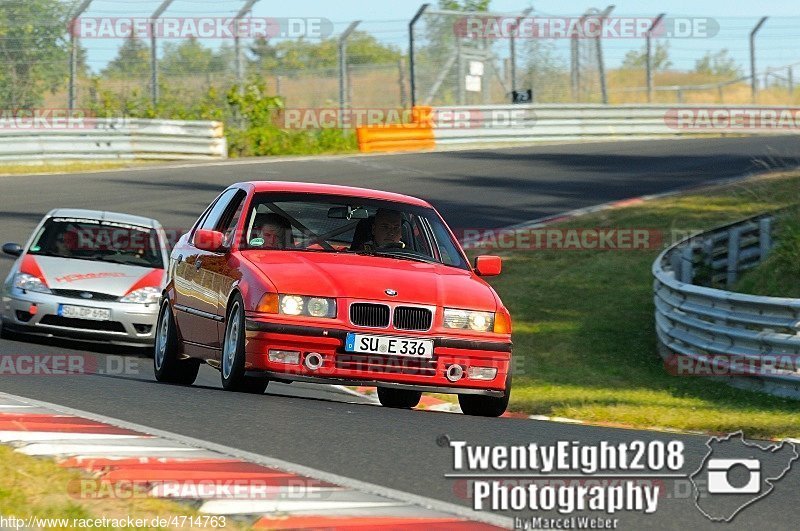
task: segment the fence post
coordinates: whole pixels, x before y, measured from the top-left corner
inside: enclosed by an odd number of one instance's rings
[[[241,26],[239,22],[244,16],[246,16],[253,6],[253,5],[260,0],[248,0],[244,6],[240,10],[234,18],[235,24],[234,45],[236,82],[239,89],[239,93],[243,94],[244,90],[243,83],[243,60],[240,39],[241,38],[240,31]]]
[[[406,77],[404,61],[401,57],[398,61],[398,77],[400,100],[400,105],[403,109],[407,108],[408,100],[407,102],[406,81]]]
[[[77,74],[77,66],[79,42],[79,35],[76,26],[78,22],[78,18],[87,10],[93,0],[84,0],[71,17],[69,26],[70,32],[70,75],[68,93],[68,106],[69,110],[74,110],[76,102],[76,93],[75,86]]]
[[[414,50],[415,46],[414,39],[414,26],[418,20],[423,15],[424,11],[431,5],[426,3],[422,5],[415,15],[409,23],[409,63],[410,83],[411,103],[412,107],[416,105],[416,84],[415,61],[415,54]]]
[[[158,104],[159,94],[158,66],[157,61],[157,42],[156,21],[170,5],[175,0],[165,0],[151,16],[150,23],[151,51],[151,95],[152,103],[154,107]]]
[[[510,29],[510,81],[512,94],[516,89],[516,82],[517,78],[516,73],[516,57],[515,32],[516,32],[521,20],[529,15],[533,9],[531,6],[523,10],[521,16],[517,17],[514,24]]]
[[[340,110],[339,123],[341,127],[345,111],[348,106],[349,98],[349,85],[348,81],[349,73],[347,69],[346,43],[347,39],[359,24],[361,20],[351,22],[338,39],[339,59],[339,96]]]
[[[653,31],[661,21],[665,15],[665,13],[661,13],[656,18],[651,25],[645,36],[646,42],[646,74],[647,96],[647,102],[652,103],[653,87],[653,74],[651,37]]]
[[[727,262],[727,273],[726,284],[729,288],[736,282],[738,275],[739,256],[741,231],[740,227],[734,227],[729,230],[728,237]]]
[[[596,38],[596,49],[598,69],[601,87],[602,104],[608,104],[608,99],[606,77],[601,43],[602,41],[601,31]],[[614,5],[609,5],[600,15],[598,19],[600,25],[602,25],[602,21],[612,12],[615,7]]]
[[[755,55],[755,36],[767,19],[769,17],[762,17],[750,33],[749,38],[750,57],[751,81],[751,95],[752,103],[756,103],[758,89],[757,84],[756,62]]]

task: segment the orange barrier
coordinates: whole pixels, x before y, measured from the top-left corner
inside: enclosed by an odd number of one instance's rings
[[[435,145],[432,123],[433,108],[428,106],[416,106],[411,110],[412,122],[407,124],[392,124],[373,126],[357,127],[357,134],[358,144],[360,152],[414,151],[418,150],[433,149]]]

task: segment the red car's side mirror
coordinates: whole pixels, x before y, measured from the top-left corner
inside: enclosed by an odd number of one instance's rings
[[[475,269],[478,275],[483,276],[495,276],[500,274],[502,269],[502,259],[497,256],[485,255],[483,256],[479,256],[475,258]]]
[[[194,246],[204,251],[215,252],[219,251],[223,245],[224,236],[221,232],[205,229],[199,229],[195,232],[194,239]]]

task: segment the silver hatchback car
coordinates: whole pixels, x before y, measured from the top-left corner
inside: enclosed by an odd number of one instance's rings
[[[1,297],[2,335],[6,337],[15,333],[33,334],[136,346],[152,345],[162,289],[165,285],[169,251],[166,233],[157,220],[112,212],[71,209],[57,209],[49,212],[37,226],[25,247],[12,243],[3,245],[3,252],[17,258],[2,286]]]

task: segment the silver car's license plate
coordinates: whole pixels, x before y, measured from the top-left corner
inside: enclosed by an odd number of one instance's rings
[[[58,315],[63,317],[85,319],[103,321],[111,320],[111,311],[108,309],[60,304],[58,310]]]
[[[350,333],[346,336],[345,351],[356,353],[378,354],[392,356],[403,356],[419,358],[432,358],[434,344],[433,340],[428,340],[408,338]]]

